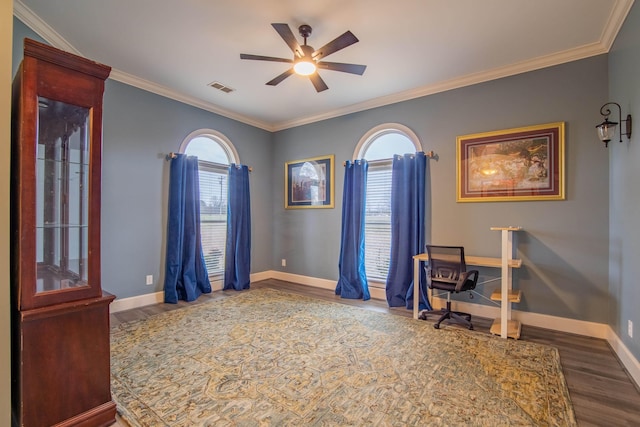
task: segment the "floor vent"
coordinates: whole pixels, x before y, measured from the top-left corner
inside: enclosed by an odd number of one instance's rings
[[[221,91],[227,93],[233,92],[236,89],[234,89],[222,84],[222,83],[215,81],[211,83],[208,85],[214,88]]]

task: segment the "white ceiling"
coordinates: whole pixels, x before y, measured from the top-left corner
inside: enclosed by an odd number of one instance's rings
[[[228,0],[14,0],[14,14],[52,45],[113,67],[111,78],[268,130],[277,130],[493,79],[541,68],[608,52],[634,0]],[[293,75],[275,87],[264,84],[290,67],[285,63],[239,60],[240,53],[292,58],[292,52],[272,27],[270,23],[288,23],[296,37],[298,25],[305,23],[314,29],[307,43],[317,49],[349,29],[359,38],[359,42],[327,57],[326,61],[365,64],[367,68],[363,76],[325,70],[319,72],[330,89],[318,94],[307,78]],[[236,90],[228,94],[208,87],[215,80]]]

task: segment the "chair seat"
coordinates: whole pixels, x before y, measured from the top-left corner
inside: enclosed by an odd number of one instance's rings
[[[456,292],[456,283],[448,283],[446,282],[433,280],[430,287],[434,289],[443,290],[449,292]],[[467,280],[464,284],[460,290],[460,292],[467,291],[475,288],[476,283],[472,280]]]

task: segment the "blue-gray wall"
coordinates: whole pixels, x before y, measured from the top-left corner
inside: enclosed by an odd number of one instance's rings
[[[418,135],[425,150],[434,150],[439,160],[429,160],[429,178],[427,242],[465,246],[467,253],[484,256],[500,256],[500,233],[489,230],[491,226],[519,225],[526,231],[517,235],[519,256],[524,260],[524,268],[515,272],[515,287],[522,289],[525,297],[516,309],[602,323],[607,323],[608,267],[608,154],[595,135],[594,126],[599,120],[599,107],[607,97],[607,56],[599,56],[550,68],[446,92],[275,133],[275,167],[289,160],[332,153],[336,154],[336,210],[288,210],[283,209],[282,190],[275,193],[273,264],[275,268],[291,273],[337,280],[343,171],[342,161],[352,158],[356,144],[369,129],[381,123],[396,122],[406,125]],[[456,203],[456,136],[466,134],[553,122],[566,121],[566,201]],[[283,175],[276,174],[273,183],[275,189],[283,188]],[[287,267],[280,267],[280,258],[287,258]]]
[[[640,359],[640,283],[640,185],[640,138],[638,138],[640,127],[636,126],[629,141],[625,136],[622,144],[612,141],[609,145],[610,176],[609,180],[610,192],[610,286],[609,293],[610,315],[609,323],[628,349],[633,353],[636,359]],[[640,5],[636,4],[632,7],[609,55],[609,100],[620,104],[624,116],[631,114],[636,123],[640,123]],[[627,328],[629,319],[634,323],[634,338],[628,337]]]
[[[164,159],[168,152],[177,152],[183,139],[194,130],[205,128],[219,131],[233,143],[243,164],[251,166],[253,170],[250,175],[252,214],[252,273],[271,269],[271,247],[272,235],[271,218],[261,213],[271,211],[272,149],[272,133],[108,79],[105,90],[104,107],[102,190],[102,285],[104,289],[122,298],[163,290],[168,194],[169,162]],[[155,281],[151,287],[145,285],[145,277],[151,273]]]
[[[177,151],[185,137],[195,130],[203,128],[215,129],[225,135],[234,144],[242,163],[251,166],[252,240],[252,273],[271,269],[271,256],[272,228],[270,215],[263,214],[272,210],[271,192],[273,148],[273,135],[269,132],[154,94],[109,79],[106,84],[104,98],[101,230],[102,288],[121,299],[163,290],[169,164],[165,159],[166,154]],[[24,36],[43,41],[19,20],[14,19],[14,34],[13,71],[14,75],[22,58]],[[155,283],[151,286],[145,285],[146,275],[153,275]]]

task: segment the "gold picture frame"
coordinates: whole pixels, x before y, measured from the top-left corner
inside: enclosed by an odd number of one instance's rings
[[[565,200],[565,122],[556,122],[545,124],[459,136],[457,140],[457,202],[483,202],[549,200]]]
[[[334,208],[334,155],[323,156],[291,161],[285,163],[285,195],[285,209],[322,208]]]

